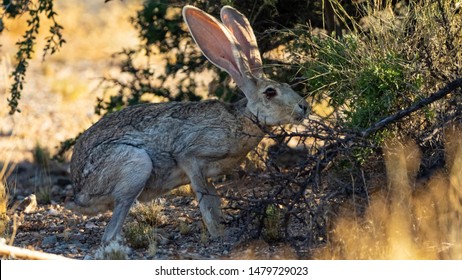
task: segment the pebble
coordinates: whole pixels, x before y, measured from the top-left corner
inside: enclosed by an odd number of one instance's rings
[[[33,194],[32,194],[27,197],[19,204],[17,208],[27,214],[35,212],[37,209],[37,203],[36,196]]]
[[[90,255],[85,255],[84,260],[93,260],[93,257]]]
[[[42,246],[51,246],[57,243],[57,241],[58,241],[56,236],[54,235],[49,236],[45,237],[42,241]]]
[[[85,228],[88,229],[98,228],[100,227],[96,225],[96,224],[92,222],[89,222],[85,224]]]
[[[48,215],[52,216],[56,216],[60,215],[59,211],[55,209],[51,208],[53,209],[49,209],[47,212]]]
[[[74,240],[70,241],[73,243],[68,245],[70,248],[71,246],[80,248],[84,246],[83,245],[80,241]]]

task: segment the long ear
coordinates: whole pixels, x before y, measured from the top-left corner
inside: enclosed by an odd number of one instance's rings
[[[239,87],[243,87],[244,83],[248,82],[248,77],[250,69],[241,52],[237,46],[233,36],[226,27],[213,17],[199,9],[188,5],[183,8],[183,16],[193,38],[207,59],[217,66],[230,74]]]
[[[242,51],[245,55],[248,61],[252,74],[257,77],[261,77],[264,75],[262,67],[262,61],[260,53],[258,48],[257,41],[252,28],[247,18],[241,13],[235,9],[230,6],[224,6],[221,10],[221,19],[224,25],[229,29],[236,39],[241,47]]]

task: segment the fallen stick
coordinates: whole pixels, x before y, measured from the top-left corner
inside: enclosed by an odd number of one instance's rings
[[[7,256],[9,256],[16,259],[39,260],[73,260],[59,255],[41,252],[23,248],[8,245],[2,244],[0,244],[0,255]]]

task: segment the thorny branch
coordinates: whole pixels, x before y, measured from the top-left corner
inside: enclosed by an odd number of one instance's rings
[[[367,129],[363,130],[360,135],[365,138],[378,131],[379,130],[383,129],[389,125],[398,121],[405,117],[410,115],[415,112],[445,97],[449,94],[454,91],[458,88],[462,87],[462,77],[449,83],[443,88],[426,98],[421,99],[409,107],[398,112],[391,116],[385,118],[379,121]]]
[[[273,160],[271,157],[265,161],[267,170],[260,175],[254,174],[248,174],[263,186],[261,189],[254,189],[253,194],[247,197],[241,194],[235,193],[228,196],[229,202],[228,209],[240,212],[235,218],[248,227],[242,230],[242,234],[253,232],[253,237],[261,235],[269,215],[267,209],[272,206],[283,206],[283,218],[280,225],[285,239],[295,243],[302,241],[305,245],[323,239],[318,235],[326,231],[325,213],[330,211],[328,205],[339,204],[348,192],[358,192],[362,190],[340,188],[326,192],[322,192],[321,181],[326,172],[340,156],[350,157],[353,147],[368,147],[367,138],[380,131],[385,129],[435,102],[444,98],[462,88],[462,77],[449,83],[441,89],[425,98],[420,99],[410,106],[373,124],[368,128],[361,131],[355,131],[346,129],[323,120],[311,120],[305,131],[299,131],[291,133],[283,130],[268,132],[269,136],[282,145],[295,137],[303,140],[310,139],[313,144],[309,151],[298,152],[299,155],[303,154],[307,155],[297,162],[296,166],[282,170],[272,164]],[[293,233],[294,223],[309,229],[301,233]],[[314,228],[318,230],[310,230]]]

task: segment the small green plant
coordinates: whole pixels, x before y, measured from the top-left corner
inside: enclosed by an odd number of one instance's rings
[[[147,224],[135,221],[127,224],[124,228],[124,235],[126,239],[128,244],[134,249],[147,248],[155,241],[154,234],[154,228]]]
[[[45,147],[44,147],[39,143],[37,143],[33,150],[33,159],[34,163],[38,165],[41,169],[46,171],[49,170],[51,160],[51,156],[49,150]]]
[[[131,210],[129,214],[134,220],[126,225],[124,229],[125,236],[129,245],[134,248],[147,248],[155,251],[157,247],[157,242],[155,233],[156,227],[164,222],[165,218],[162,214],[162,206],[154,202],[144,204],[140,203],[136,204]]]
[[[45,185],[40,186],[36,189],[35,193],[37,200],[38,203],[43,204],[50,204],[52,200],[52,192],[51,188],[49,184],[45,184]]]
[[[266,242],[276,242],[282,239],[283,235],[281,223],[284,215],[284,210],[275,204],[271,204],[266,207],[265,211],[265,215],[263,219],[263,226],[262,235]]]
[[[32,152],[34,163],[38,165],[41,169],[46,171],[50,169],[50,164],[51,160],[50,151],[45,147],[44,147],[38,143],[37,143],[34,148]]]
[[[313,90],[315,99],[319,100],[327,99],[337,114],[337,121],[346,127],[360,131],[367,128],[376,122],[403,107],[409,106],[418,96],[418,91],[421,87],[422,83],[420,76],[411,77],[410,66],[404,57],[392,49],[380,51],[376,49],[372,51],[370,43],[365,43],[361,37],[355,34],[349,34],[340,39],[329,37],[320,38],[316,37],[312,38],[311,43],[314,59],[308,61],[304,67],[309,87]],[[377,44],[374,48],[380,48]]]
[[[187,235],[191,232],[191,228],[189,224],[187,222],[183,221],[180,220],[179,225],[179,230],[181,235]]]

